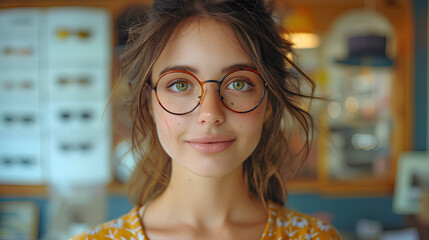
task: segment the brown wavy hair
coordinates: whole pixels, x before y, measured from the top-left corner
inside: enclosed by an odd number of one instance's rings
[[[296,171],[308,155],[310,148],[310,142],[313,126],[313,118],[302,106],[302,100],[313,98],[314,84],[287,56],[292,52],[291,43],[283,37],[283,29],[274,21],[270,11],[271,5],[259,0],[160,0],[155,2],[146,19],[130,29],[128,43],[121,58],[122,68],[122,78],[127,80],[130,88],[128,104],[132,120],[132,151],[138,162],[129,182],[130,200],[139,206],[160,195],[168,185],[171,171],[171,160],[161,146],[156,131],[155,124],[149,112],[150,104],[150,91],[146,83],[150,82],[153,66],[166,45],[170,37],[180,23],[191,18],[204,18],[217,20],[226,23],[233,31],[242,47],[268,84],[268,100],[272,108],[272,113],[263,126],[262,135],[257,147],[243,165],[243,172],[250,194],[258,198],[266,205],[268,200],[284,206],[287,196],[285,183]],[[299,158],[289,150],[288,136],[294,123],[298,123],[303,130],[305,141]],[[305,94],[301,91],[303,84],[310,84],[311,94]],[[296,71],[301,72],[301,77],[297,77]]]

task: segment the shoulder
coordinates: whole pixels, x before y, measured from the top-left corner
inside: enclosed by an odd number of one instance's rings
[[[332,240],[341,239],[340,235],[332,225],[320,219],[301,213],[280,206],[271,202],[269,205],[269,217],[267,226],[262,239],[300,239],[309,239]]]
[[[138,213],[138,207],[134,207],[130,212],[118,218],[94,227],[78,235],[72,237],[70,240],[82,240],[105,239],[130,239],[141,240],[145,239],[143,233],[141,224],[139,220]]]

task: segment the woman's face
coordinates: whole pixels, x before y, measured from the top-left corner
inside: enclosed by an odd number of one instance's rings
[[[225,176],[241,165],[254,150],[260,139],[263,123],[269,113],[266,95],[260,106],[248,113],[235,113],[227,109],[220,100],[217,90],[218,86],[216,83],[207,83],[203,86],[205,91],[202,103],[192,112],[185,115],[174,115],[167,112],[157,102],[154,91],[152,91],[151,102],[151,114],[155,121],[159,139],[164,149],[171,158],[174,164],[182,167],[191,173],[203,177],[218,177]],[[247,55],[240,45],[233,32],[226,24],[214,20],[200,19],[189,21],[178,28],[170,39],[154,66],[152,74],[152,82],[156,82],[161,73],[169,69],[190,69],[195,76],[201,81],[212,80],[220,80],[234,65],[252,65]]]

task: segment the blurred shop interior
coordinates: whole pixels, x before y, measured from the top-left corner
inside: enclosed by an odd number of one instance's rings
[[[340,231],[344,239],[429,239],[429,147],[428,52],[428,1],[422,0],[276,0],[275,20],[286,29],[285,37],[294,41],[296,53],[292,58],[317,82],[316,94],[328,100],[312,102],[310,110],[318,126],[310,155],[298,174],[288,184],[288,207],[328,220]],[[120,55],[127,40],[127,27],[143,19],[152,2],[148,0],[70,1],[0,0],[0,239],[65,239],[90,227],[123,215],[133,207],[128,200],[126,183],[135,165],[133,157],[129,152],[131,124],[122,100],[116,97],[109,102],[112,92],[126,91],[127,82],[119,77]],[[297,132],[292,137],[291,143],[298,151],[303,141]]]

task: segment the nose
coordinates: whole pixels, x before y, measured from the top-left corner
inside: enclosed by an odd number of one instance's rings
[[[204,93],[203,98],[201,101],[200,105],[197,110],[197,118],[198,122],[202,124],[213,125],[218,125],[223,123],[225,119],[225,115],[223,103],[219,97],[218,92],[218,86],[216,82],[205,82],[211,84],[205,84],[206,87]]]

